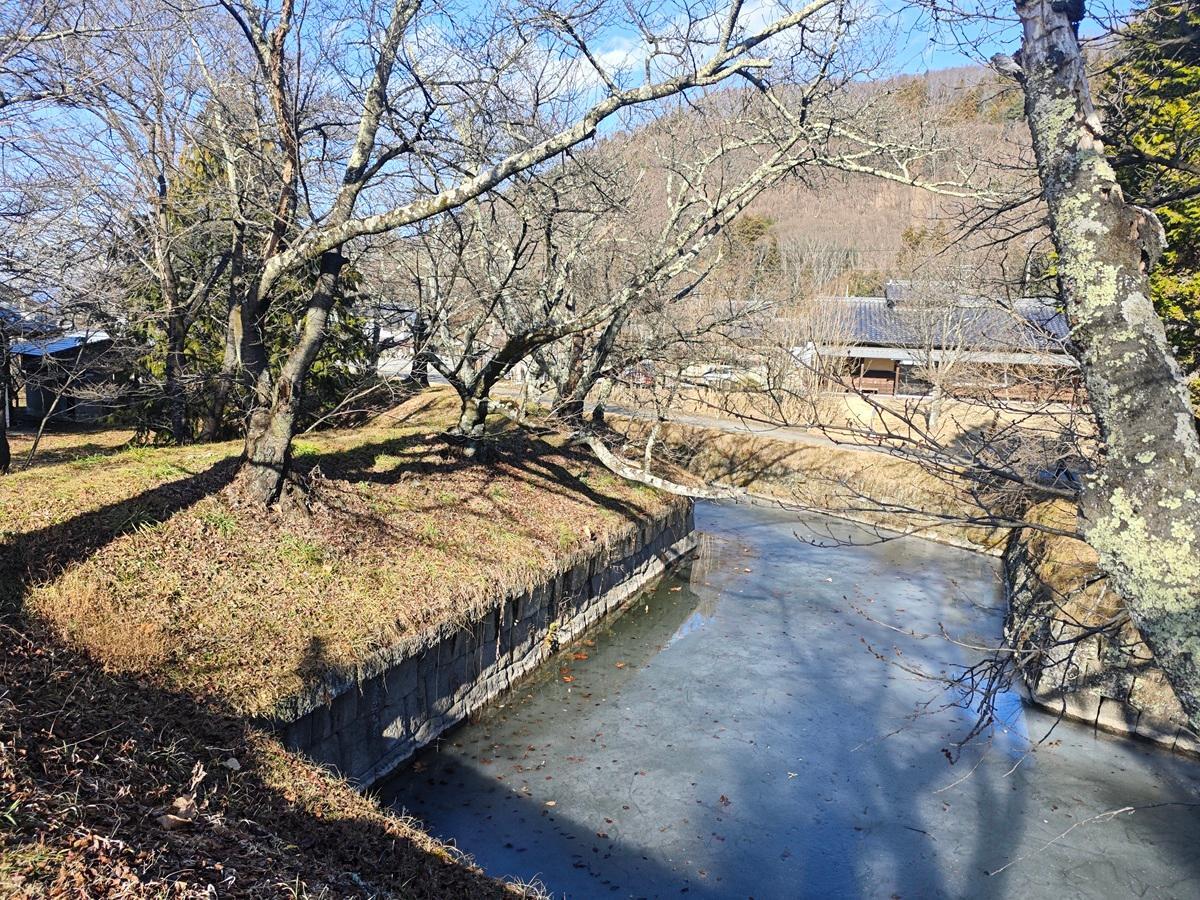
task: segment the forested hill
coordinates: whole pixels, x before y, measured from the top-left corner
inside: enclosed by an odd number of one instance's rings
[[[767,223],[784,259],[803,271],[799,276],[809,289],[822,292],[879,293],[886,278],[908,275],[955,230],[963,205],[960,200],[870,176],[828,171],[787,181],[767,191],[752,211]],[[925,139],[941,150],[935,163],[943,178],[982,180],[984,170],[1029,164],[1028,132],[1023,122],[1020,90],[983,67],[962,67],[897,78],[869,86],[882,113],[894,117],[892,131],[897,141]]]

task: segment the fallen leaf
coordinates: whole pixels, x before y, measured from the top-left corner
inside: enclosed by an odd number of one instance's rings
[[[584,652],[576,652],[571,655],[574,660],[585,660],[589,658],[588,654]]]
[[[615,668],[621,669],[625,668],[627,664],[624,662],[619,662],[615,663]]]
[[[170,814],[164,814],[157,817],[157,821],[160,826],[166,830],[172,830],[192,824],[192,819],[180,817]]]
[[[550,807],[554,807],[557,805],[555,801],[551,800],[545,802],[545,806]]]
[[[186,795],[175,798],[167,812],[157,817],[156,821],[166,830],[170,830],[192,824],[196,818],[197,812],[194,796]]]
[[[574,681],[574,677],[570,675],[562,675],[562,681],[566,683],[570,683]]]

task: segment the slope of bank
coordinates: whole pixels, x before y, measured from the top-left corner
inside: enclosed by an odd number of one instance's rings
[[[334,672],[353,678],[365,661],[414,634],[470,619],[488,604],[552,577],[574,560],[600,557],[680,502],[619,479],[556,439],[509,432],[496,439],[484,461],[468,458],[440,435],[453,416],[453,398],[433,390],[362,430],[326,433],[297,442],[298,468],[312,483],[309,509],[263,514],[236,491],[237,446],[231,444],[123,452],[48,465],[0,481],[0,592],[5,618],[0,630],[0,788],[7,799],[0,807],[0,893],[33,896],[207,896],[210,884],[223,896],[492,896],[511,889],[486,878],[454,853],[250,724]]]
[[[517,431],[499,435],[486,462],[471,460],[441,436],[454,411],[447,392],[432,391],[409,402],[401,415],[361,429],[315,435],[297,442],[297,468],[312,479],[310,510],[266,514],[240,497],[234,483],[238,446],[229,444],[125,452],[100,460],[53,465],[7,478],[0,501],[0,521],[5,522],[5,599],[50,624],[69,644],[102,662],[109,671],[152,675],[168,687],[220,702],[239,714],[263,715],[331,669],[350,670],[374,653],[430,626],[466,618],[497,595],[533,584],[575,554],[620,540],[638,522],[665,510],[671,501],[648,488],[626,483],[580,453]]]
[[[1200,741],[1186,726],[1186,715],[1166,678],[1125,609],[1124,599],[1107,585],[1096,552],[1084,541],[1034,528],[1012,535],[1003,555],[1009,606],[1007,637],[1013,647],[1017,668],[1030,690],[1033,701],[1055,713],[1116,733],[1133,735],[1181,752],[1200,754]],[[1031,523],[1067,530],[1074,526],[1077,511],[1065,500],[1040,504],[1028,512]]]
[[[528,893],[488,878],[466,858],[305,759],[286,751],[278,739],[182,694],[157,688],[146,680],[109,674],[93,661],[64,647],[52,633],[10,622],[0,625],[0,896],[22,898],[203,898],[220,897],[502,897]]]
[[[691,424],[672,423],[661,427],[656,437],[660,454],[705,482],[741,487],[752,495],[787,507],[841,517],[901,534],[911,534],[986,553],[1000,554],[1009,529],[989,524],[976,485],[947,471],[933,471],[880,449],[838,444],[809,434],[790,440],[785,429],[778,437],[756,435],[740,430],[725,431]],[[630,440],[643,445],[652,426],[649,422],[617,416],[609,418]]]

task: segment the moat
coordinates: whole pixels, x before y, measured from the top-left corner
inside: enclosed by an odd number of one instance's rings
[[[968,744],[952,766],[943,752],[968,731],[975,717],[931,675],[957,671],[1000,638],[1004,602],[997,564],[989,558],[915,539],[875,543],[874,535],[845,523],[810,520],[759,507],[699,504],[695,524],[704,533],[698,553],[623,616],[554,660],[506,700],[421,753],[381,788],[384,798],[472,856],[491,874],[539,882],[556,897],[1197,897],[1200,889],[1200,763],[1024,708],[1015,693],[1001,698],[1006,725]]]

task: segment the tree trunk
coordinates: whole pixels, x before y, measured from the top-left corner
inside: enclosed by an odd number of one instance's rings
[[[575,394],[560,402],[557,407],[557,417],[566,426],[576,430],[583,427],[585,406],[584,401]]]
[[[200,436],[201,441],[216,441],[220,436],[226,407],[233,388],[238,364],[240,338],[239,337],[241,312],[237,304],[233,303],[228,307],[225,335],[225,344],[221,368],[213,385],[212,396],[204,414]]]
[[[1081,526],[1086,539],[1096,550],[1113,586],[1125,597],[1130,614],[1186,709],[1192,728],[1200,731],[1200,444],[1180,371],[1168,348],[1164,328],[1150,301],[1147,273],[1162,250],[1162,228],[1151,213],[1126,203],[1104,153],[1074,26],[1063,10],[1072,6],[1048,0],[1021,0],[1015,4],[1025,29],[1020,62],[1026,109],[1058,259],[1060,289],[1084,379],[1102,438],[1102,458],[1097,472],[1086,480],[1081,501]]]
[[[0,335],[0,404],[0,467],[0,474],[8,474],[11,466],[11,450],[9,445],[7,432],[10,409],[10,397],[11,385],[9,347],[7,335]]]
[[[291,458],[291,446],[301,402],[304,381],[324,341],[328,316],[335,300],[340,274],[347,260],[336,250],[322,255],[319,274],[311,295],[299,338],[269,393],[269,405],[257,405],[253,412],[247,434],[243,483],[252,495],[267,505],[279,499],[288,474]],[[257,381],[260,393],[269,374],[265,368]]]
[[[617,339],[634,308],[633,304],[626,304],[616,311],[596,339],[591,349],[585,352],[582,345],[573,356],[571,375],[561,394],[563,401],[560,406],[565,420],[574,428],[582,425],[587,398],[598,382],[606,364],[610,362]],[[600,411],[601,420],[604,414]]]
[[[423,389],[429,387],[429,366],[428,345],[430,337],[428,324],[421,312],[415,313],[411,330],[413,351],[413,357],[407,382],[414,387]]]
[[[463,399],[461,412],[455,431],[460,435],[471,440],[477,440],[484,437],[489,406],[489,399],[486,393],[481,395],[475,394],[469,395]]]
[[[166,324],[167,340],[165,366],[165,388],[168,417],[168,425],[173,443],[180,445],[186,442],[188,437],[187,420],[187,405],[182,382],[182,378],[185,362],[186,323],[184,319],[186,313],[177,306],[172,306],[168,311]]]
[[[239,223],[235,226],[230,255],[230,271],[224,347],[221,369],[213,386],[212,395],[206,407],[201,426],[200,440],[213,441],[219,438],[229,397],[233,389],[241,354],[242,335],[241,318],[241,299],[243,289],[245,224]]]

